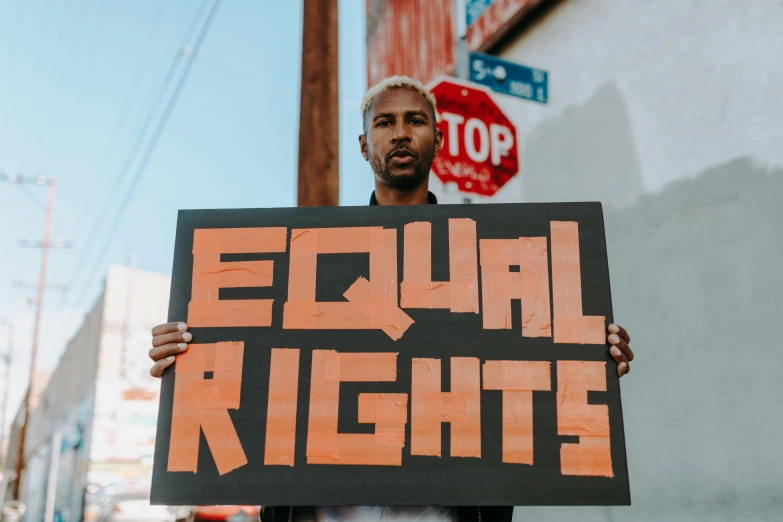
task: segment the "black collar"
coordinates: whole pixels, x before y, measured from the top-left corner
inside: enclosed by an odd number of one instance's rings
[[[428,203],[431,204],[438,204],[438,202],[436,197],[432,192],[428,192]],[[369,205],[373,206],[374,205],[378,205],[377,199],[376,198],[375,191],[373,191],[371,195],[370,201]]]

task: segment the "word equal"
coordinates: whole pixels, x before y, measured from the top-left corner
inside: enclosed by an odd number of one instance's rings
[[[481,289],[484,309],[483,324],[484,329],[511,329],[511,299],[520,299],[522,304],[521,328],[523,337],[551,337],[554,325],[554,343],[604,344],[605,320],[604,316],[583,316],[578,226],[576,222],[551,222],[552,273],[550,277],[546,237],[523,237],[511,239],[477,239],[475,220],[449,218],[449,281],[431,281],[431,224],[427,222],[410,223],[404,226],[403,282],[398,285],[397,230],[380,227],[352,227],[291,230],[288,293],[284,306],[283,329],[379,329],[395,340],[399,340],[414,321],[402,309],[446,309],[456,313],[479,313],[479,289],[477,243],[480,251]],[[220,254],[286,253],[288,229],[284,227],[260,228],[198,229],[194,231],[192,289],[187,322],[193,327],[268,327],[272,325],[272,299],[219,300],[220,288],[253,287],[271,287],[273,283],[273,260],[220,262]],[[316,270],[318,254],[336,254],[340,253],[369,253],[370,279],[360,277],[343,293],[348,302],[316,302]],[[550,318],[550,279],[552,306],[554,321]],[[510,271],[511,266],[519,266],[519,272]]]

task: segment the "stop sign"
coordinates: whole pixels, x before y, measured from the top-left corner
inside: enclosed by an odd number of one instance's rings
[[[441,152],[434,160],[432,170],[443,183],[456,182],[460,191],[487,196],[492,196],[519,171],[516,128],[484,89],[450,79],[439,80],[430,90],[437,100],[437,112],[438,128],[443,132],[444,140]]]

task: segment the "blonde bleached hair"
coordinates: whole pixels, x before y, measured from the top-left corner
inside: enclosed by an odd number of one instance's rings
[[[431,107],[434,116],[436,113],[436,99],[429,90],[419,81],[406,76],[392,76],[385,79],[370,88],[365,95],[361,104],[361,112],[363,121],[370,106],[375,98],[382,93],[390,89],[408,89],[417,92],[422,95]]]

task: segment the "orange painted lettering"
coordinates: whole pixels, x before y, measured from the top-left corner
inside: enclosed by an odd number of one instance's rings
[[[431,281],[431,224],[427,222],[417,222],[404,225],[404,279],[401,285],[401,308],[448,309],[452,312],[466,312],[479,313],[476,221],[469,219],[449,219],[449,259],[450,281],[436,282]]]
[[[558,431],[560,435],[578,436],[580,440],[576,443],[564,443],[561,448],[561,471],[563,475],[596,476],[613,477],[609,424],[608,405],[587,404],[587,391],[606,391],[606,362],[572,361],[558,361],[557,366],[558,377],[557,406]]]
[[[478,358],[453,357],[451,361],[451,392],[441,392],[441,359],[413,358],[412,364],[411,409],[411,455],[441,456],[441,423],[450,422],[451,442],[451,457],[481,457],[480,362]]]
[[[337,433],[340,382],[394,382],[397,377],[397,353],[340,353],[328,350],[314,350],[312,361],[311,389],[306,453],[308,464],[375,465],[398,466],[402,465],[402,451],[407,420],[407,394],[359,394],[359,422],[375,424],[375,434],[355,434]]]
[[[554,343],[605,344],[605,316],[582,316],[582,297],[578,223],[552,221],[550,225],[551,229],[553,310],[554,316]]]
[[[288,299],[284,307],[283,329],[380,329],[395,340],[399,339],[414,321],[398,307],[396,230],[377,227],[347,227],[322,229],[294,229],[291,236]],[[360,278],[343,294],[349,302],[315,302],[317,254],[370,253],[370,280]]]
[[[546,238],[542,237],[511,239],[481,239],[480,244],[482,279],[482,296],[484,309],[483,322],[484,329],[511,329],[511,299],[520,299],[522,303],[521,307],[522,337],[551,337],[551,331],[548,264]],[[509,266],[519,266],[520,272],[510,272]]]
[[[269,465],[282,465],[293,466],[294,462],[299,371],[299,349],[271,349],[271,355],[265,449],[264,464]]]
[[[220,262],[220,254],[243,253],[277,253],[286,251],[286,227],[269,228],[201,229],[194,230],[192,287],[187,320],[191,327],[227,327],[272,326],[272,299],[245,300],[219,300],[219,290],[223,288],[252,287],[265,287],[273,285],[273,261]]]
[[[214,344],[192,344],[187,351],[178,356],[175,366],[175,382],[170,441],[167,470],[171,472],[197,472],[200,431],[203,431],[220,476],[248,463],[246,457],[227,409],[239,409],[244,347],[243,342],[222,342]],[[212,372],[212,378],[205,378],[205,372]]]
[[[502,462],[507,463],[533,465],[533,412],[532,391],[551,391],[550,362],[514,361],[486,361],[483,366],[484,390],[502,390],[503,411],[502,420]]]

